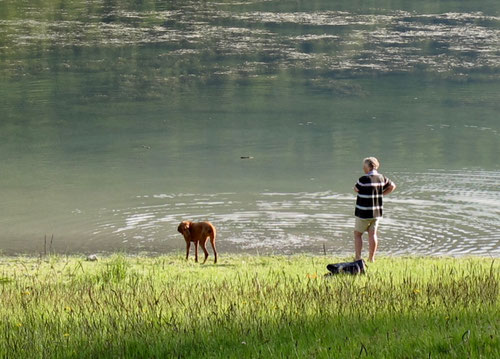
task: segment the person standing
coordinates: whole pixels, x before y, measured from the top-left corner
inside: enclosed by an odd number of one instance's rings
[[[354,242],[355,246],[355,260],[361,260],[362,244],[362,236],[364,232],[368,232],[369,252],[368,260],[374,263],[376,250],[378,245],[377,232],[379,221],[383,214],[383,196],[390,194],[396,189],[396,184],[378,172],[379,162],[376,157],[368,157],[363,160],[363,171],[366,174],[359,178],[354,188],[357,193],[355,216]]]

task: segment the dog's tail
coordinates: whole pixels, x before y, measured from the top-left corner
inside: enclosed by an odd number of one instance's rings
[[[214,238],[215,240],[216,234],[216,230],[214,226],[210,224],[208,232],[209,236]]]
[[[212,225],[210,225],[209,234],[210,238],[210,242],[214,252],[214,263],[218,263],[217,262],[218,255],[215,242],[216,240],[216,230],[214,226]]]

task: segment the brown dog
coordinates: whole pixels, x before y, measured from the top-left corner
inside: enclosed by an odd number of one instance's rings
[[[205,263],[209,255],[206,246],[207,239],[209,238],[213,249],[215,258],[214,263],[217,263],[217,252],[215,244],[216,234],[216,230],[214,226],[209,222],[199,222],[197,223],[189,221],[182,221],[179,225],[177,230],[183,235],[186,242],[186,261],[189,256],[190,246],[193,241],[195,245],[195,261],[198,262],[198,244],[200,244],[204,252],[205,256],[204,263]]]

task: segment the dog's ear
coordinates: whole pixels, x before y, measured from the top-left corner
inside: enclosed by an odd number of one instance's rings
[[[182,233],[182,224],[184,223],[180,223],[178,226],[177,231],[180,233]]]
[[[186,240],[190,240],[191,238],[191,226],[192,222],[190,221],[185,221],[184,223],[183,221],[184,227],[184,235]]]

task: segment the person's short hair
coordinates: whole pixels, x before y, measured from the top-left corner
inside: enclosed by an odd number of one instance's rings
[[[374,157],[368,157],[363,160],[363,164],[365,164],[373,170],[377,170],[378,169],[380,164],[379,163],[378,159]]]

